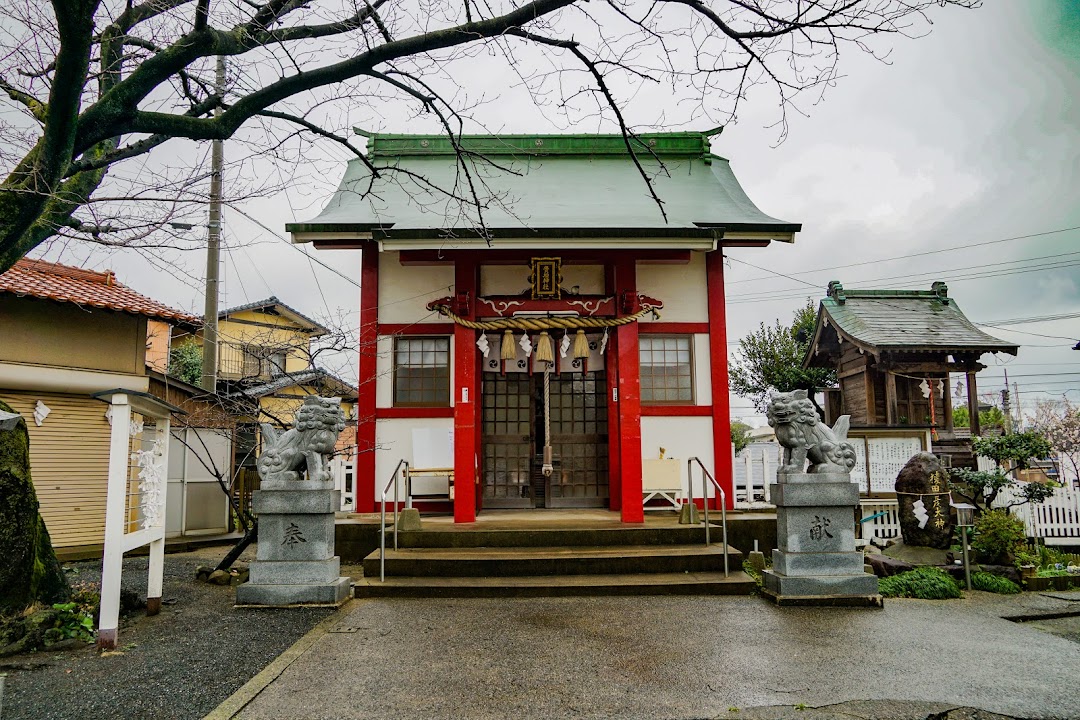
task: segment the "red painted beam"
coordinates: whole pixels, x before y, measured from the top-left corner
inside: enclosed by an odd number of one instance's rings
[[[419,419],[442,418],[454,418],[454,408],[450,407],[395,407],[393,408],[380,408],[376,409],[376,419]]]
[[[474,522],[476,518],[477,444],[479,389],[479,365],[475,331],[455,324],[454,335],[454,381],[452,387],[454,399],[454,458],[455,478],[454,523]],[[467,293],[472,301],[470,311],[465,319],[475,318],[478,277],[477,255],[459,257],[455,263],[455,295]]]
[[[615,251],[595,249],[566,250],[538,249],[521,250],[400,250],[400,262],[404,265],[423,265],[456,263],[459,258],[472,258],[474,262],[482,263],[486,265],[505,264],[514,264],[527,265],[531,257],[561,257],[563,264],[589,264],[600,265],[608,263]],[[691,257],[691,250],[644,249],[633,251],[635,259],[640,262],[680,264],[689,264]]]
[[[689,322],[670,322],[659,321],[655,322],[643,322],[639,323],[639,332],[642,334],[707,334],[710,330],[709,323],[705,322],[701,323]]]
[[[619,435],[620,439],[621,519],[623,523],[643,523],[641,427],[639,332],[638,323],[630,323],[616,328],[618,379],[615,386],[618,391]],[[615,291],[617,296],[625,292],[636,294],[636,263],[633,257],[617,259],[614,264]]]
[[[727,497],[727,509],[734,509],[734,490],[730,432],[730,407],[723,254],[720,249],[706,254],[707,296],[708,300],[710,357],[713,421],[714,465],[713,475],[719,484],[723,487]]]
[[[367,245],[361,254],[361,272],[359,350],[357,417],[357,456],[355,478],[355,506],[357,512],[368,513],[375,511],[375,490],[376,428],[376,406],[378,314],[378,271],[379,255],[376,246]]]
[[[455,324],[447,322],[448,323],[384,323],[378,325],[378,334],[383,336],[394,335],[453,335]]]
[[[615,316],[616,312],[614,297],[592,296],[568,296],[558,300],[534,300],[517,296],[492,296],[480,298],[476,310],[478,315],[485,317],[512,317],[515,313],[526,312],[546,312],[550,313],[565,312],[575,312],[582,316],[594,317]]]
[[[641,410],[641,416],[676,417],[710,417],[714,414],[712,406],[671,405],[642,405]]]

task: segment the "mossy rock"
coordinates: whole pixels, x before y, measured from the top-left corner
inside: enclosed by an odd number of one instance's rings
[[[70,596],[70,587],[54,552],[46,525],[39,513],[39,505],[31,478],[29,455],[29,437],[25,421],[20,418],[12,430],[0,430],[0,614],[18,613],[36,601],[47,605],[66,601]],[[0,411],[14,412],[9,406],[0,400]]]

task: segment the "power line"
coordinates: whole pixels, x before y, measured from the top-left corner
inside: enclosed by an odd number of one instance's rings
[[[798,274],[808,274],[833,271],[834,270],[893,261],[978,247],[1068,232],[1075,230],[1080,230],[1080,226],[1072,227],[982,242],[890,257],[875,260],[871,260],[804,271]],[[765,278],[759,277],[732,281],[726,284],[730,285],[755,281]],[[767,272],[772,272],[761,268],[757,268]]]
[[[247,219],[260,227],[267,232],[271,234],[274,238],[283,242],[294,250],[303,254],[312,261],[322,266],[358,288],[360,288],[360,283],[324,262],[305,253],[296,245],[279,235],[273,230],[261,222],[237,207],[229,206],[234,210]]]
[[[884,288],[895,287],[922,279],[940,277],[948,273],[963,273],[949,277],[950,282],[988,277],[996,277],[1043,269],[1053,269],[1080,264],[1080,259],[1034,265],[1007,270],[999,266],[1014,266],[1018,263],[1026,263],[1080,255],[1079,252],[1059,253],[1043,256],[977,265],[969,265],[959,268],[944,269],[901,275],[894,275],[855,281],[860,283],[885,282]],[[774,293],[792,293],[795,288],[785,288],[772,293],[765,291],[743,295],[731,302],[752,301],[792,296],[788,295],[781,296]],[[765,268],[757,268],[775,275],[810,285],[820,290],[820,286]],[[982,272],[970,272],[976,268],[998,268]]]
[[[995,326],[996,325],[980,324],[980,326],[993,328],[1007,332],[1017,333],[1052,339],[1059,339],[1071,342],[1076,341],[1075,337],[1056,336],[1030,332]]]
[[[978,325],[994,326],[1054,321],[1080,317],[1080,312],[1075,313],[1068,313],[1053,315],[1037,316],[1022,318],[1016,318],[983,322],[974,322]]]

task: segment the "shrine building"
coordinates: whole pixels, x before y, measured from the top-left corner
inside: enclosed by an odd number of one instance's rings
[[[317,218],[287,226],[294,241],[324,248],[361,248],[360,346],[355,510],[372,513],[401,459],[410,462],[412,494],[421,509],[452,510],[456,522],[470,522],[489,508],[601,507],[620,512],[622,522],[642,522],[650,488],[673,490],[676,503],[688,496],[687,458],[697,457],[733,500],[723,259],[724,247],[764,247],[773,241],[791,242],[802,226],[765,215],[746,197],[727,160],[710,152],[713,131],[640,135],[629,144],[621,135],[530,135],[464,136],[367,134],[366,158],[350,160],[340,186]],[[676,458],[666,480],[651,477],[653,459]]]

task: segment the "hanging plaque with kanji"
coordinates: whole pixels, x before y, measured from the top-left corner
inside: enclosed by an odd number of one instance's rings
[[[561,258],[553,257],[539,257],[530,259],[532,299],[536,300],[561,299]]]

